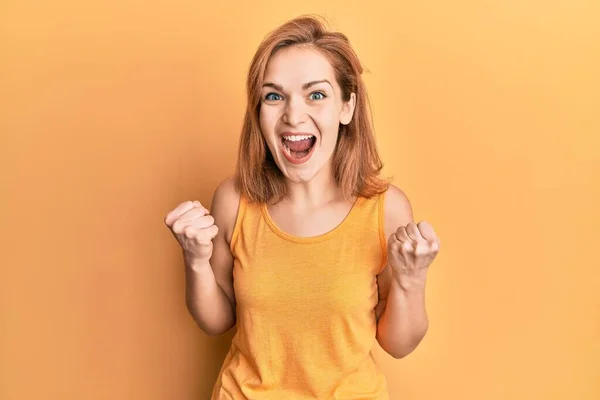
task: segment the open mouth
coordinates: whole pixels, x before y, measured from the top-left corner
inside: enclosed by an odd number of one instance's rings
[[[313,135],[285,135],[281,137],[283,150],[284,154],[289,161],[296,164],[303,163],[309,159],[316,142],[316,137]]]

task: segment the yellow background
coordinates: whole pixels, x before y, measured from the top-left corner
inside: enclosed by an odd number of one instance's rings
[[[600,188],[600,5],[596,0],[504,1],[254,1],[250,2],[156,1],[2,1],[0,5],[0,220],[2,224],[0,294],[0,399],[207,399],[231,339],[231,333],[213,339],[199,331],[185,309],[181,253],[163,222],[164,215],[181,201],[194,198],[209,204],[215,185],[233,171],[245,102],[244,81],[249,62],[264,34],[286,20],[304,13],[321,13],[348,36],[369,72],[365,77],[373,103],[378,144],[386,169],[412,201],[416,219],[432,222],[442,240],[442,251],[431,268],[426,296],[431,328],[418,350],[398,361],[375,349],[389,382],[392,399],[600,399],[600,313],[598,245]]]

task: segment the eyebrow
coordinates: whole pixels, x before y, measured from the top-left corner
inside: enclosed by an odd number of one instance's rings
[[[321,80],[311,81],[302,85],[302,89],[305,90],[309,88],[314,85],[321,83],[328,83],[332,88],[333,90],[333,87],[329,80],[325,79]],[[263,84],[263,87],[271,87],[279,91],[283,92],[283,86],[271,82],[267,82]]]

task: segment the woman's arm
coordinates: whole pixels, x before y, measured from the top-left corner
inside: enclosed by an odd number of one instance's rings
[[[376,308],[377,326],[377,339],[382,348],[394,358],[401,358],[411,353],[422,340],[428,330],[428,320],[425,305],[425,286],[420,284],[405,288],[400,285],[394,277],[388,253],[388,263],[382,272],[377,278],[378,282],[380,299]],[[413,221],[413,214],[409,200],[401,190],[391,184],[385,196],[385,208],[384,222],[385,237],[389,239],[399,227],[407,225]],[[424,279],[419,279],[415,281],[424,283]]]
[[[199,262],[191,260],[185,260],[186,288],[186,304],[189,311],[200,328],[210,335],[218,335],[228,331],[236,324],[235,310],[236,306],[233,284],[233,258],[229,246],[239,204],[239,197],[232,178],[228,178],[219,185],[214,194],[210,212],[215,221],[215,225],[219,228],[217,235],[213,240],[213,251],[210,260]]]

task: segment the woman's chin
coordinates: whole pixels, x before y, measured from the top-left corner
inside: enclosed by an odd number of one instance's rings
[[[294,183],[305,183],[309,182],[327,168],[327,164],[321,164],[315,159],[311,161],[311,163],[302,165],[301,167],[293,165],[280,165],[280,169],[283,173],[287,180]]]

